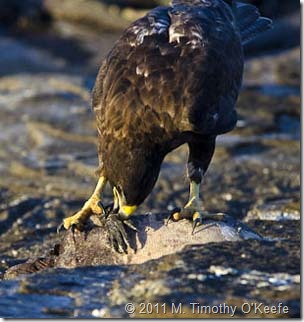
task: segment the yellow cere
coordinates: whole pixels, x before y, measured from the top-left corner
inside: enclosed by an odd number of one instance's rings
[[[136,210],[137,206],[122,206],[122,211],[125,215],[129,216]]]

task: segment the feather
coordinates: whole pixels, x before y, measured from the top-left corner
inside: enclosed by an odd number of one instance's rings
[[[242,42],[243,45],[249,42],[255,38],[259,34],[270,29],[272,25],[272,21],[271,20],[267,18],[261,17],[255,23],[249,27],[243,30],[242,30],[241,34]]]
[[[261,17],[260,13],[256,7],[250,4],[236,3],[236,14],[235,12],[237,22],[240,32],[243,46],[244,45],[252,40],[259,34],[266,31],[272,27],[272,21],[267,18]]]
[[[260,17],[260,13],[258,11],[256,7],[249,5],[244,5],[240,7],[239,6],[236,17],[238,24],[239,28],[241,31],[245,29],[252,24]]]

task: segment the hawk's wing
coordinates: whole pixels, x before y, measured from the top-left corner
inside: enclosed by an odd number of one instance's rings
[[[243,59],[241,37],[238,24],[231,6],[222,0],[174,0],[172,7],[159,7],[151,11],[144,17],[133,23],[116,43],[101,67],[94,89],[93,104],[96,114],[99,132],[104,138],[119,139],[129,136],[139,143],[148,137],[155,142],[168,140],[182,131],[189,131],[205,134],[218,134],[231,130],[237,121],[234,109],[241,83],[243,68]],[[248,21],[243,17],[242,23],[248,29]]]
[[[236,100],[241,81],[243,58],[239,36],[230,7],[222,1],[214,1],[215,5],[196,7],[179,4],[168,7],[160,7],[151,11],[143,18],[135,22],[127,29],[109,54],[102,67],[95,87],[94,106],[99,123],[100,132],[111,131],[113,136],[121,136],[131,131],[140,138],[141,132],[152,133],[158,125],[160,137],[169,136],[184,131],[195,131],[200,133],[219,132],[225,131]]]

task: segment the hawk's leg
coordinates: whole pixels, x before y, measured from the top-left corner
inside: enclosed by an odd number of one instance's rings
[[[82,209],[72,216],[64,219],[63,222],[63,226],[65,229],[69,229],[71,227],[76,227],[81,228],[83,224],[87,221],[92,214],[100,215],[104,213],[104,210],[101,203],[101,198],[100,200],[101,193],[106,184],[107,180],[103,175],[99,179],[95,189],[93,193],[90,198],[86,201]]]
[[[176,221],[186,218],[187,219],[192,219],[194,228],[195,228],[196,224],[202,221],[204,217],[202,210],[200,197],[199,194],[200,190],[200,186],[203,176],[206,172],[208,168],[214,153],[215,145],[215,137],[209,137],[207,138],[201,138],[193,140],[189,144],[189,157],[187,167],[188,172],[188,176],[190,180],[190,188],[189,199],[183,209],[179,212],[174,213],[171,218]]]

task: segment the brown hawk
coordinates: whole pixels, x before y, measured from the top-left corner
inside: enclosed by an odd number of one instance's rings
[[[271,20],[261,17],[255,6],[229,0],[173,0],[171,5],[155,8],[127,28],[107,56],[102,64],[94,86],[92,103],[97,122],[100,166],[100,178],[93,194],[80,211],[73,216],[65,219],[63,224],[66,229],[72,226],[81,226],[92,213],[106,215],[112,233],[112,242],[117,250],[127,251],[126,236],[123,223],[127,223],[130,216],[145,199],[152,190],[157,180],[163,159],[171,151],[185,143],[189,145],[188,175],[190,182],[190,194],[189,201],[181,211],[173,214],[173,219],[190,218],[197,224],[203,217],[200,207],[199,190],[201,181],[208,168],[214,152],[216,136],[232,130],[237,123],[236,103],[242,82],[244,60],[243,53],[243,45],[260,33],[270,28]],[[107,181],[113,187],[114,203],[109,215],[105,213],[100,200],[100,195]]]

